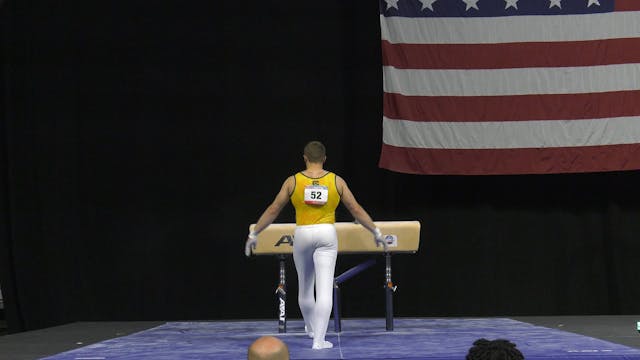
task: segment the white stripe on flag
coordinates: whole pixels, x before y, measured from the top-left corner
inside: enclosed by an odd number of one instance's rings
[[[467,44],[490,43],[578,41],[638,37],[640,33],[640,12],[631,11],[582,15],[546,16],[518,16],[475,18],[452,18],[448,17],[416,18],[386,17],[380,14],[381,30],[381,38],[392,43],[403,43],[420,44],[424,43],[439,44]]]
[[[610,65],[582,67],[536,68],[461,70],[419,70],[411,69],[407,70],[399,69],[389,66],[383,66],[384,82],[384,92],[395,93],[411,96],[485,96],[508,95],[551,94],[594,93],[640,89],[640,64],[616,64]]]
[[[568,147],[625,144],[640,143],[640,116],[604,119],[495,122],[416,122],[383,118],[383,143],[398,147],[448,149],[470,149],[531,148]]]

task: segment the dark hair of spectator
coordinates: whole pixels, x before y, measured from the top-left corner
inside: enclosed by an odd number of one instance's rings
[[[469,351],[466,357],[466,360],[521,360],[525,359],[522,353],[516,348],[516,344],[504,339],[498,339],[491,341],[483,338],[475,341]]]

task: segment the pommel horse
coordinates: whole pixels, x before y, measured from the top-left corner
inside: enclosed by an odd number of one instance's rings
[[[383,254],[386,261],[385,271],[386,325],[386,331],[393,331],[393,293],[397,288],[392,281],[392,275],[391,258],[392,254],[409,253],[414,253],[418,251],[420,234],[420,223],[416,221],[376,221],[375,223],[380,229],[384,236],[388,246],[387,252],[381,247],[376,247],[372,233],[358,223],[340,222],[335,223],[338,239],[338,254]],[[293,248],[295,224],[289,223],[274,223],[262,231],[258,236],[257,246],[252,253],[256,255],[275,255],[279,260],[279,282],[276,292],[278,299],[278,328],[280,333],[286,333],[286,283],[285,264],[286,256],[293,254]],[[354,276],[375,264],[377,259],[373,258],[346,271],[342,274],[334,278],[333,310],[334,326],[336,332],[341,332],[339,284]],[[255,224],[251,224],[249,230],[253,231]]]

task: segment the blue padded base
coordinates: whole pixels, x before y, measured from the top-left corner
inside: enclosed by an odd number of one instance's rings
[[[417,359],[444,360],[463,359],[474,341],[479,338],[495,339],[500,338],[512,340],[528,360],[542,359],[579,360],[612,359],[640,360],[640,350],[602,340],[554,329],[547,328],[505,318],[395,318],[393,331],[385,331],[385,319],[348,319],[342,321],[342,332],[336,334],[330,321],[327,339],[334,344],[334,348],[323,350],[311,350],[312,340],[304,333],[302,320],[289,320],[287,334],[277,333],[277,321],[268,320],[256,321],[224,321],[170,322],[160,326],[127,336],[113,339],[45,358],[49,360],[116,359],[128,360],[225,359],[246,359],[247,348],[253,340],[262,335],[272,335],[280,338],[288,345],[292,359]]]

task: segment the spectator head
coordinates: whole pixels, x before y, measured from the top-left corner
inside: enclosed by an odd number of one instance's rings
[[[248,360],[289,360],[289,352],[286,344],[277,338],[272,336],[262,336],[253,342],[248,349]]]

